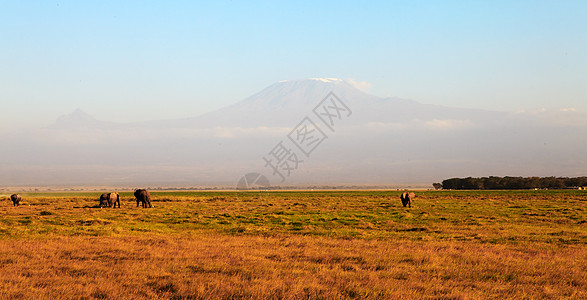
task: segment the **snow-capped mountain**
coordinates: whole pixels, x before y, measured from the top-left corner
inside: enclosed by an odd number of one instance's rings
[[[53,124],[35,133],[17,134],[2,138],[16,146],[0,148],[0,182],[7,184],[116,184],[187,185],[232,184],[249,171],[263,173],[274,184],[288,185],[357,184],[385,185],[439,181],[452,177],[500,175],[535,176],[584,176],[587,164],[583,158],[587,145],[584,133],[587,126],[585,114],[573,111],[510,113],[429,105],[406,99],[377,97],[363,92],[344,80],[332,78],[314,78],[278,82],[239,102],[219,110],[190,118],[125,124],[101,121],[79,110],[61,117]],[[278,178],[264,160],[277,145],[285,145],[287,151],[297,151],[303,162],[285,178]],[[320,145],[307,154],[292,142],[292,132],[306,118],[312,119],[323,133]],[[329,112],[336,118],[336,131],[320,119],[319,112],[338,106]]]
[[[464,123],[497,122],[509,116],[505,113],[470,109],[455,108],[424,104],[411,100],[396,98],[383,98],[367,94],[344,80],[333,78],[313,78],[309,79],[281,81],[273,84],[253,95],[232,105],[206,114],[190,118],[174,120],[163,120],[126,124],[120,124],[98,121],[92,117],[78,110],[70,115],[61,117],[57,122],[48,127],[58,129],[81,127],[96,128],[143,128],[156,129],[185,128],[189,129],[224,128],[293,127],[304,117],[312,114],[313,109],[317,107],[323,99],[332,93],[343,102],[352,113],[353,117],[346,121],[344,125],[379,124],[395,124],[399,125],[414,122],[423,123],[427,122],[442,123]]]
[[[195,127],[199,128],[226,127],[240,127],[244,128],[267,127],[292,127],[303,117],[311,112],[329,93],[333,93],[347,103],[354,106],[371,105],[380,100],[379,98],[362,92],[343,80],[331,78],[314,78],[312,79],[280,81],[241,101],[227,107],[196,117],[181,120],[156,122],[150,124],[156,127]]]

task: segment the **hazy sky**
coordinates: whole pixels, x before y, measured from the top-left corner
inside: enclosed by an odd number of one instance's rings
[[[587,1],[534,1],[335,1],[214,1],[206,2],[184,1],[0,1],[0,102],[3,115],[0,122],[3,129],[12,128],[18,118],[18,126],[40,127],[50,124],[59,116],[80,108],[99,119],[124,122],[195,116],[237,102],[280,80],[316,77],[334,77],[353,80],[374,95],[409,98],[424,103],[508,111],[571,108],[587,112]]]

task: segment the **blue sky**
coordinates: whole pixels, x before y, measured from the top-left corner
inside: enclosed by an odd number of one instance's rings
[[[126,122],[195,116],[237,102],[280,80],[316,77],[332,77],[355,80],[373,95],[409,98],[424,103],[507,111],[572,108],[587,112],[587,1],[374,1],[366,3],[355,1],[209,1],[0,1],[0,103],[4,114],[0,124],[4,128],[13,128],[18,117],[20,126],[41,127],[51,123],[59,116],[80,108],[99,119]]]

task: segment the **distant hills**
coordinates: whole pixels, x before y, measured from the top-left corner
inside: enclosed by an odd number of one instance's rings
[[[0,185],[53,185],[57,184],[187,186],[207,185],[234,186],[243,175],[253,172],[265,175],[272,185],[360,185],[401,186],[437,182],[443,178],[477,176],[584,176],[587,165],[584,154],[587,149],[587,115],[572,110],[511,113],[430,105],[407,99],[375,97],[357,89],[347,82],[330,77],[278,82],[243,100],[225,108],[192,118],[131,123],[105,122],[78,109],[44,128],[34,132],[8,134],[2,138],[13,146],[0,148]],[[297,153],[297,161],[290,159],[288,174],[277,174],[267,161],[281,144],[285,153]],[[307,131],[314,129],[316,142],[302,147],[296,144],[304,125]]]
[[[91,129],[89,128],[100,129],[111,129],[122,128],[125,126],[113,122],[101,121],[96,119],[90,115],[78,108],[70,114],[59,117],[56,122],[52,124],[47,127],[49,129],[60,130],[77,129],[84,128]]]

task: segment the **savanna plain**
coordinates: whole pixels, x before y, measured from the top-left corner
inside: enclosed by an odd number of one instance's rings
[[[402,207],[397,191],[152,192],[154,209],[137,208],[132,192],[121,192],[122,208],[98,208],[99,193],[82,192],[50,193],[22,193],[23,200],[20,207],[14,207],[9,199],[0,201],[0,298],[69,299],[331,299],[350,298],[373,299],[504,299],[587,299],[587,192],[577,190],[543,191],[419,191],[411,209]]]

